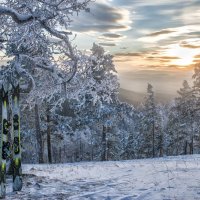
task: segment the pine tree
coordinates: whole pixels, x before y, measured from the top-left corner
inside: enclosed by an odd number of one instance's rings
[[[196,98],[195,98],[193,89],[191,88],[186,80],[184,80],[183,83],[183,88],[181,88],[178,92],[179,96],[180,95],[176,100],[177,108],[179,112],[179,115],[183,123],[185,124],[187,132],[186,143],[186,148],[185,152],[187,153],[187,145],[189,145],[189,153],[191,154],[193,153],[194,145],[194,121],[195,113],[194,113]]]
[[[160,149],[163,147],[161,146],[162,140],[162,136],[161,129],[160,124],[161,126],[160,118],[156,108],[155,103],[153,87],[151,84],[148,84],[147,91],[147,95],[145,100],[144,107],[142,114],[141,122],[142,126],[141,129],[141,133],[143,136],[143,143],[141,151],[142,151],[145,157],[154,157],[159,155]]]
[[[186,80],[184,80],[183,83],[183,87],[181,88],[177,92],[179,95],[175,100],[174,104],[171,109],[170,112],[169,120],[168,125],[168,132],[170,140],[169,148],[171,148],[170,152],[173,154],[177,155],[182,154],[188,154],[188,153],[192,154],[194,150],[195,124],[195,116],[196,98],[194,94],[194,90],[191,88]]]

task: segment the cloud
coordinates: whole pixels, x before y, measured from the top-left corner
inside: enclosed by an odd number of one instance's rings
[[[180,14],[177,15],[177,14],[173,16],[173,20],[179,21],[183,23],[184,24],[199,24],[200,16],[200,12],[199,5],[200,7],[200,3],[199,1],[195,3],[195,2],[189,6],[187,6],[183,7],[180,13]]]
[[[118,63],[121,62],[121,63],[124,62],[128,62],[133,60],[130,59],[114,59],[114,61]]]
[[[163,30],[154,32],[146,35],[147,36],[156,36],[160,35],[172,33],[177,31],[173,30],[170,30],[164,29]]]
[[[200,32],[198,31],[194,31],[196,32],[191,32],[187,34],[190,36],[194,36],[198,37],[200,34]]]
[[[119,38],[124,37],[120,34],[110,33],[106,33],[101,35],[104,37],[109,38]]]
[[[119,56],[128,57],[133,57],[138,56],[136,57],[144,55],[143,53],[116,53],[115,56]]]
[[[170,4],[173,5],[179,3],[179,4],[182,3],[189,2],[186,0],[178,0],[174,1],[168,0],[161,0],[163,1],[159,0],[148,1],[144,0],[136,1],[130,0],[126,0],[126,5],[129,6],[134,6],[132,5],[139,7],[149,6],[162,5],[166,5]],[[124,1],[125,0],[114,0],[112,1],[119,5],[123,6],[125,4]]]
[[[131,23],[129,15],[129,11],[125,9],[112,6],[111,5],[98,2],[94,2],[96,3],[91,4],[90,13],[81,13],[79,17],[74,17],[74,21],[71,28],[75,31],[80,32],[91,32],[89,31],[98,32],[102,32],[121,31],[125,31],[130,29],[129,23],[130,24]],[[114,36],[115,35],[110,35],[110,37]]]
[[[200,62],[200,54],[199,54],[195,56],[194,57],[193,61],[194,65],[198,64],[199,66]]]
[[[114,33],[105,33],[103,34],[102,35],[98,37],[98,42],[101,43],[107,43],[105,44],[110,43],[114,43],[114,44],[118,43],[123,39],[126,37],[120,34]]]
[[[128,48],[126,47],[120,47],[120,49],[124,49],[124,50]]]
[[[195,55],[194,58],[200,58],[200,53],[199,55]]]
[[[99,45],[103,46],[112,47],[117,45],[113,43],[112,43],[99,43]]]
[[[115,56],[118,57],[142,57],[144,59],[155,59],[166,60],[181,59],[177,56],[159,56],[161,55],[157,52],[128,52],[126,53],[116,53]],[[154,55],[156,56],[153,56]]]
[[[179,59],[181,59],[179,57],[175,56],[163,56],[155,57],[151,56],[153,57],[146,57],[149,58],[153,58],[166,60]]]
[[[200,48],[200,45],[195,45],[189,44],[185,42],[179,45],[184,48],[188,48],[195,49]]]
[[[128,28],[128,26],[122,25],[104,24],[82,24],[77,27],[74,27],[73,30],[80,32],[104,32],[116,30],[114,31],[120,31],[127,30]]]
[[[159,41],[159,45],[167,44],[171,44],[175,42],[175,41],[186,40],[189,38],[193,38],[194,41],[196,35],[190,35],[190,33],[194,33],[197,34],[199,30],[199,26],[197,25],[189,25],[187,26],[178,26],[178,27],[162,29],[158,31],[156,31],[152,33],[146,33],[146,31],[145,32],[145,36],[140,37],[136,40],[143,43],[158,43]]]
[[[194,65],[199,64],[200,64],[200,58],[198,59],[194,59],[193,61]]]
[[[168,63],[172,62],[174,60],[179,60],[180,58],[181,57],[170,55],[163,55],[162,51],[164,50],[161,48],[157,48],[156,51],[158,52],[156,52],[152,49],[148,51],[138,52],[121,52],[114,54],[115,62],[130,62],[135,63],[136,66],[144,65],[148,69],[150,64],[151,65],[150,69],[153,66],[158,66],[161,62],[163,67],[165,66],[165,67],[169,65]]]

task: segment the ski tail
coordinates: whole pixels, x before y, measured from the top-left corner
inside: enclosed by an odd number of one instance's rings
[[[2,87],[1,91],[2,103],[2,130],[0,136],[0,198],[4,198],[6,194],[6,161],[9,149],[8,140],[9,125],[10,126],[8,119],[8,90],[7,92],[3,86]]]
[[[15,86],[17,87],[13,86],[12,104],[13,106],[13,138],[14,136],[13,143],[13,191],[20,191],[22,188],[22,176],[21,157],[21,151],[20,132],[20,117],[19,98],[19,93],[20,95],[19,85]]]

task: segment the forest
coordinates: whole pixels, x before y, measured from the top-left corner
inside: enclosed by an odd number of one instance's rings
[[[112,56],[104,54],[102,47],[94,44],[92,51],[92,56],[96,61],[94,66],[92,66],[90,80],[87,76],[87,85],[77,85],[75,89],[81,93],[71,96],[67,93],[58,104],[57,99],[37,104],[31,109],[25,107],[22,113],[23,156],[24,162],[31,163],[63,163],[68,162],[91,161],[121,160],[158,157],[177,155],[198,154],[200,150],[199,113],[198,107],[199,103],[198,92],[199,94],[199,78],[200,66],[195,67],[194,80],[194,85],[190,86],[186,80],[183,81],[183,85],[177,92],[177,98],[165,105],[155,103],[153,87],[150,83],[147,86],[147,92],[143,102],[135,108],[131,105],[118,99],[119,85],[116,72],[112,62]],[[22,106],[26,105],[27,96],[22,96],[23,101]],[[54,104],[57,104],[55,109]]]
[[[81,12],[90,12],[89,6],[90,0],[73,1],[61,0],[53,1],[39,0],[35,1],[27,0],[23,2],[16,0],[7,0],[0,5],[1,26],[0,37],[1,52],[4,63],[1,67],[0,76],[1,84],[10,88],[9,84],[20,84],[21,138],[23,163],[57,163],[87,161],[123,160],[130,159],[146,158],[199,153],[200,147],[199,117],[200,65],[195,65],[193,78],[194,82],[191,87],[185,79],[181,88],[177,92],[177,98],[165,105],[156,103],[153,85],[147,84],[146,96],[139,106],[135,107],[125,102],[121,102],[118,97],[120,87],[118,74],[113,63],[113,56],[109,54],[99,45],[94,43],[90,50],[86,52],[80,51],[73,44],[72,33],[70,29],[73,15],[77,15]]]

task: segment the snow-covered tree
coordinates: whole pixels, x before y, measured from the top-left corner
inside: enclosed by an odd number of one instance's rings
[[[154,94],[153,87],[151,84],[148,84],[147,90],[147,94],[144,105],[144,108],[142,112],[141,127],[141,133],[143,136],[143,141],[141,141],[142,145],[143,143],[141,151],[143,151],[143,154],[148,157],[150,156],[154,157],[160,155],[162,150],[162,135],[161,120],[155,104]]]
[[[183,87],[178,90],[179,97],[176,98],[173,106],[171,107],[170,112],[168,124],[168,135],[170,140],[169,145],[168,151],[172,154],[177,154],[175,155],[193,153],[194,149],[194,138],[196,138],[197,137],[195,129],[196,125],[197,113],[195,112],[196,106],[196,98],[194,94],[194,90],[191,88],[186,80],[184,80],[183,83]]]
[[[38,73],[38,68],[32,75],[36,81],[36,86],[25,99],[28,103],[33,101],[28,98],[33,98],[37,97],[40,113],[39,117],[41,133],[44,133],[42,137],[43,142],[41,145],[46,153],[55,156],[49,151],[52,149],[57,152],[59,150],[54,145],[50,145],[49,134],[53,139],[58,131],[61,136],[62,134],[63,141],[60,141],[61,145],[61,151],[65,151],[66,143],[71,146],[69,141],[73,141],[75,146],[80,145],[82,150],[78,148],[71,151],[72,155],[74,161],[79,161],[81,159],[99,159],[103,148],[101,144],[104,124],[106,127],[108,123],[112,125],[109,132],[108,145],[109,143],[109,159],[116,159],[117,150],[113,149],[116,147],[117,137],[115,133],[117,122],[113,116],[117,115],[116,107],[117,107],[118,100],[117,96],[119,87],[117,74],[112,60],[112,56],[105,54],[103,48],[95,44],[94,44],[90,54],[86,55],[80,52],[79,53],[81,62],[78,62],[76,75],[74,77],[70,82],[66,84],[65,91],[64,93],[62,85],[58,85],[56,90],[51,94],[45,93],[45,88],[48,88],[54,80],[49,72],[49,74],[40,69],[40,73]],[[46,98],[43,97],[41,101],[39,96],[42,90]],[[108,119],[105,110],[108,110],[109,114],[112,118]],[[50,109],[47,116],[46,108]],[[77,143],[75,140],[76,139],[82,142]],[[68,72],[63,71],[63,76]],[[48,146],[52,146],[49,149]],[[89,147],[91,151],[88,151]]]
[[[84,124],[87,124],[91,127],[98,123],[101,128],[99,129],[102,133],[102,138],[98,136],[98,137],[94,136],[102,145],[99,150],[100,157],[104,160],[108,160],[108,154],[107,152],[109,143],[110,149],[114,146],[111,143],[112,138],[114,138],[113,133],[110,132],[114,127],[113,123],[116,123],[114,118],[115,108],[115,104],[117,101],[117,96],[119,87],[117,74],[113,63],[111,55],[105,53],[103,48],[95,44],[93,44],[91,51],[91,55],[89,58],[91,64],[86,72],[87,74],[83,81],[85,84],[80,85],[78,102],[76,102],[76,112],[80,121]],[[110,142],[107,136],[108,132],[110,136]],[[104,159],[102,157],[104,153]],[[111,149],[109,152],[111,153]]]
[[[82,62],[80,56],[79,52],[72,44],[70,37],[72,34],[70,30],[70,25],[72,21],[73,15],[77,14],[82,10],[89,11],[88,6],[89,0],[72,1],[64,0],[38,0],[34,1],[30,0],[21,1],[17,0],[5,0],[0,3],[0,13],[1,17],[0,32],[1,53],[5,54],[5,60],[8,60],[7,64],[1,67],[1,82],[6,88],[11,84],[17,85],[16,84],[20,83],[20,92],[29,92],[29,95],[24,97],[23,106],[30,105],[35,108],[35,121],[37,140],[38,140],[39,158],[40,162],[43,162],[43,148],[42,127],[43,125],[40,118],[41,114],[40,106],[45,103],[48,108],[54,106],[56,101],[60,102],[59,100],[63,94],[60,88],[70,82],[75,76]],[[47,120],[47,129],[49,133],[50,128],[48,120]],[[50,118],[50,113],[48,111],[47,118]]]
[[[22,78],[28,82],[29,86],[29,92],[34,85],[34,79],[31,73],[34,70],[39,68],[50,72],[54,74],[54,76],[60,77],[61,81],[65,83],[71,80],[74,76],[77,70],[78,60],[79,60],[76,48],[73,47],[70,41],[70,25],[74,14],[78,14],[82,10],[89,11],[88,6],[89,0],[74,0],[70,1],[66,0],[24,0],[23,2],[19,0],[5,0],[0,3],[0,13],[1,17],[0,22],[0,34],[1,50],[10,61],[5,68],[3,82],[5,82],[9,77],[9,81],[15,82]],[[63,77],[58,66],[60,66],[63,62],[63,70],[67,71],[67,76]]]
[[[121,142],[123,145],[121,150],[122,152],[122,159],[134,159],[139,157],[139,153],[141,138],[140,139],[141,135],[139,129],[141,124],[140,117],[140,112],[137,110],[132,106],[126,103],[121,103],[120,106],[120,110],[121,110],[118,128],[120,132],[121,136]]]
[[[195,119],[195,113],[196,99],[192,88],[191,88],[186,80],[184,80],[183,83],[183,88],[181,88],[178,92],[179,96],[180,95],[176,100],[176,104],[177,108],[179,111],[179,116],[181,119],[182,126],[185,126],[185,128],[187,131],[187,137],[185,138],[186,142],[186,153],[187,151],[187,145],[189,145],[190,153],[193,153],[194,141],[194,130],[195,122],[194,117]]]

